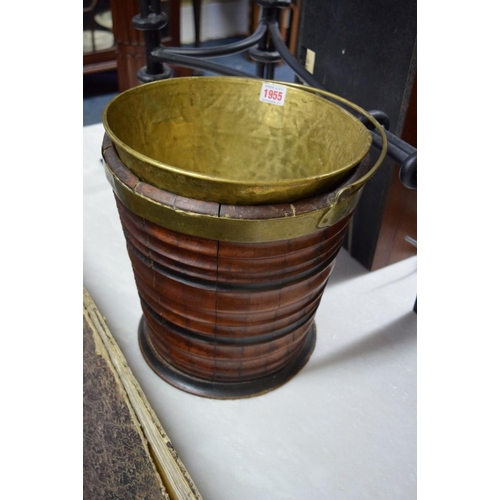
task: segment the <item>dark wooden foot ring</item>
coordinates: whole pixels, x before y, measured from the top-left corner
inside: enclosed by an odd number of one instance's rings
[[[186,392],[204,397],[216,399],[232,399],[245,398],[260,395],[275,389],[288,381],[304,367],[314,349],[316,340],[316,328],[314,322],[307,333],[304,345],[298,356],[289,364],[275,374],[265,377],[250,381],[235,383],[227,383],[213,382],[196,378],[181,372],[160,358],[149,341],[147,325],[143,316],[139,325],[139,343],[143,357],[156,374],[170,384]]]

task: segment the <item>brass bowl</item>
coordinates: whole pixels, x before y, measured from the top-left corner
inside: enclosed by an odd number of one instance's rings
[[[176,194],[200,200],[239,205],[252,205],[291,202],[327,192],[339,185],[360,162],[371,147],[371,135],[364,125],[342,107],[297,86],[288,86],[283,106],[260,101],[263,80],[231,77],[189,77],[170,79],[138,86],[120,94],[109,103],[104,112],[103,121],[106,132],[114,143],[121,160],[140,180]]]

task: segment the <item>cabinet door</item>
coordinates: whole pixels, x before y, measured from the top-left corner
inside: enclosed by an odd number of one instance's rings
[[[342,96],[368,110],[381,110],[388,114],[391,124],[390,131],[400,137],[407,120],[407,112],[416,72],[416,35],[417,31],[416,0],[385,2],[381,0],[337,0],[333,2],[320,2],[312,0],[302,0],[297,54],[304,66],[307,54],[313,52],[315,56],[313,74],[330,92]],[[376,174],[366,185],[353,217],[346,245],[350,254],[368,269],[385,265],[400,257],[416,251],[404,238],[401,243],[409,252],[402,254],[395,252],[382,259],[382,245],[388,248],[396,243],[389,230],[386,208],[394,193],[390,195],[394,182],[398,182],[395,161],[386,159]],[[406,212],[413,220],[411,224],[416,225],[416,193],[404,188],[399,197],[402,203],[412,202],[415,206]],[[373,158],[378,153],[374,149]]]
[[[142,33],[134,28],[132,21],[133,17],[140,13],[139,0],[110,0],[111,9],[113,13],[114,27],[117,46],[117,51],[116,55],[119,87],[120,92],[136,86],[140,83],[137,79],[137,71],[146,64],[145,48]],[[167,13],[168,22],[162,33],[162,41],[163,45],[180,46],[180,0],[162,0],[162,9]]]
[[[133,17],[140,13],[139,0],[85,0],[83,9],[84,23],[84,74],[113,70],[117,70],[120,93],[139,84],[136,75],[137,71],[146,64],[145,48],[142,33],[135,29],[132,23]],[[180,0],[161,0],[162,9],[167,13],[168,20],[167,25],[162,31],[162,43],[167,46],[180,46]],[[179,73],[192,74],[190,70],[186,71],[180,70]]]
[[[84,0],[83,7],[83,75],[113,70],[117,68],[116,59],[116,43],[113,28],[112,14],[108,0]]]

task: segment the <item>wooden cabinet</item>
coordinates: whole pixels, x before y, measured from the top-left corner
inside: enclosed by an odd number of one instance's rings
[[[417,250],[415,246],[404,238],[408,236],[417,241],[417,190],[409,189],[403,186],[399,178],[399,165],[396,165],[392,173],[392,177],[388,192],[379,235],[372,264],[371,270],[376,270],[417,254]],[[402,139],[417,148],[417,86],[416,77],[414,83],[402,135]]]
[[[84,33],[83,75],[113,70],[117,70],[119,90],[121,92],[139,84],[136,74],[139,69],[146,64],[144,43],[142,33],[135,29],[132,23],[132,18],[140,12],[138,0],[87,0],[83,6]],[[180,0],[162,0],[162,8],[167,14],[169,20],[162,33],[162,43],[167,46],[180,46]]]
[[[289,7],[282,9],[280,21],[281,29],[281,35],[288,47],[291,53],[295,54],[297,46],[297,42],[301,4],[301,0],[295,0]],[[250,4],[250,11],[249,34],[253,33],[256,29],[261,15],[261,8],[254,0]]]
[[[83,75],[106,71],[115,70],[117,66],[116,61],[116,45],[113,27],[113,20],[108,0],[86,0],[83,5]]]
[[[391,133],[416,146],[416,55],[417,39],[416,0],[383,3],[360,0],[339,0],[335,2],[319,2],[311,0],[301,0],[301,6],[297,56],[304,65],[308,51],[315,53],[313,74],[329,91],[345,98],[367,110],[382,110],[389,116]],[[354,214],[346,245],[350,254],[368,269],[372,270],[380,268],[416,254],[416,248],[404,239],[407,235],[416,240],[416,191],[405,188],[399,180],[399,165],[388,157],[374,176],[366,185]]]

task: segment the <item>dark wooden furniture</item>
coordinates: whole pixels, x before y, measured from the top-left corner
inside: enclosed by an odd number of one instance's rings
[[[132,18],[139,13],[139,3],[135,0],[110,0],[110,2],[116,26],[115,33],[117,44],[117,66],[119,86],[119,91],[121,92],[139,84],[136,75],[137,71],[146,64],[145,49],[142,33],[133,27]],[[162,42],[167,46],[180,46],[180,0],[168,0],[162,2],[162,9],[168,12],[169,21],[162,34]]]
[[[117,66],[116,59],[116,41],[112,46],[105,48],[96,47],[89,51],[84,51],[83,56],[83,75],[103,72],[105,71],[116,70]],[[109,7],[109,0],[88,0],[84,2],[83,11],[83,24],[84,34],[88,35],[99,30],[114,35],[113,29],[108,26],[104,27],[99,25],[96,21],[96,15],[106,12]]]
[[[417,251],[415,246],[405,238],[408,236],[417,241],[417,190],[408,189],[403,186],[399,178],[399,167],[397,164],[393,170],[379,235],[371,269],[376,270],[409,257],[416,255]],[[415,78],[409,105],[401,138],[416,148],[417,146],[417,83]]]
[[[151,200],[159,207],[178,212],[184,218],[196,216],[250,221],[257,232],[259,222],[294,219],[328,207],[336,193],[328,193],[289,204],[237,206],[193,199],[167,192],[140,180],[120,159],[110,139],[106,135],[102,147],[108,178],[115,189],[116,201],[142,307],[143,315],[139,329],[139,339],[143,356],[154,371],[166,381],[182,390],[206,397],[227,399],[252,396],[264,393],[285,383],[305,365],[315,346],[316,334],[314,317],[349,225],[352,212],[342,215],[327,227],[317,227],[310,234],[263,242],[240,242],[214,239],[185,233],[166,228],[132,211],[128,193],[135,192],[144,200]],[[365,158],[345,185],[362,178],[370,168],[370,161]]]
[[[139,2],[135,0],[113,0],[99,1],[95,0],[84,6],[84,14],[87,18],[87,24],[91,24],[93,15],[109,6],[112,19],[112,30],[115,42],[112,48],[83,54],[83,75],[113,70],[117,70],[119,89],[120,93],[139,84],[136,75],[137,71],[145,64],[145,50],[142,33],[133,27],[132,18],[139,13]],[[162,0],[162,10],[168,13],[169,21],[162,33],[162,43],[167,46],[180,46],[180,0]],[[178,69],[177,71],[185,75],[192,74],[191,70]]]
[[[291,53],[295,54],[297,46],[298,33],[300,17],[301,3],[302,0],[296,0],[288,7],[283,9],[282,12],[280,21],[281,25],[281,36],[286,43]],[[250,8],[250,13],[249,34],[254,32],[258,24],[260,17],[260,6],[253,0],[251,1]]]
[[[336,2],[318,2],[311,0],[302,0],[297,56],[305,66],[307,49],[315,53],[314,77],[331,92],[343,96],[367,110],[381,110],[389,116],[391,132],[400,137],[404,132],[403,138],[410,144],[416,141],[416,88],[414,84],[416,72],[416,0],[405,2],[366,2],[362,0],[340,0]],[[373,178],[367,184],[354,216],[346,246],[351,254],[368,269],[372,270],[416,254],[416,248],[406,241],[405,235],[416,239],[416,191],[401,187],[398,175],[399,167],[389,157]]]

